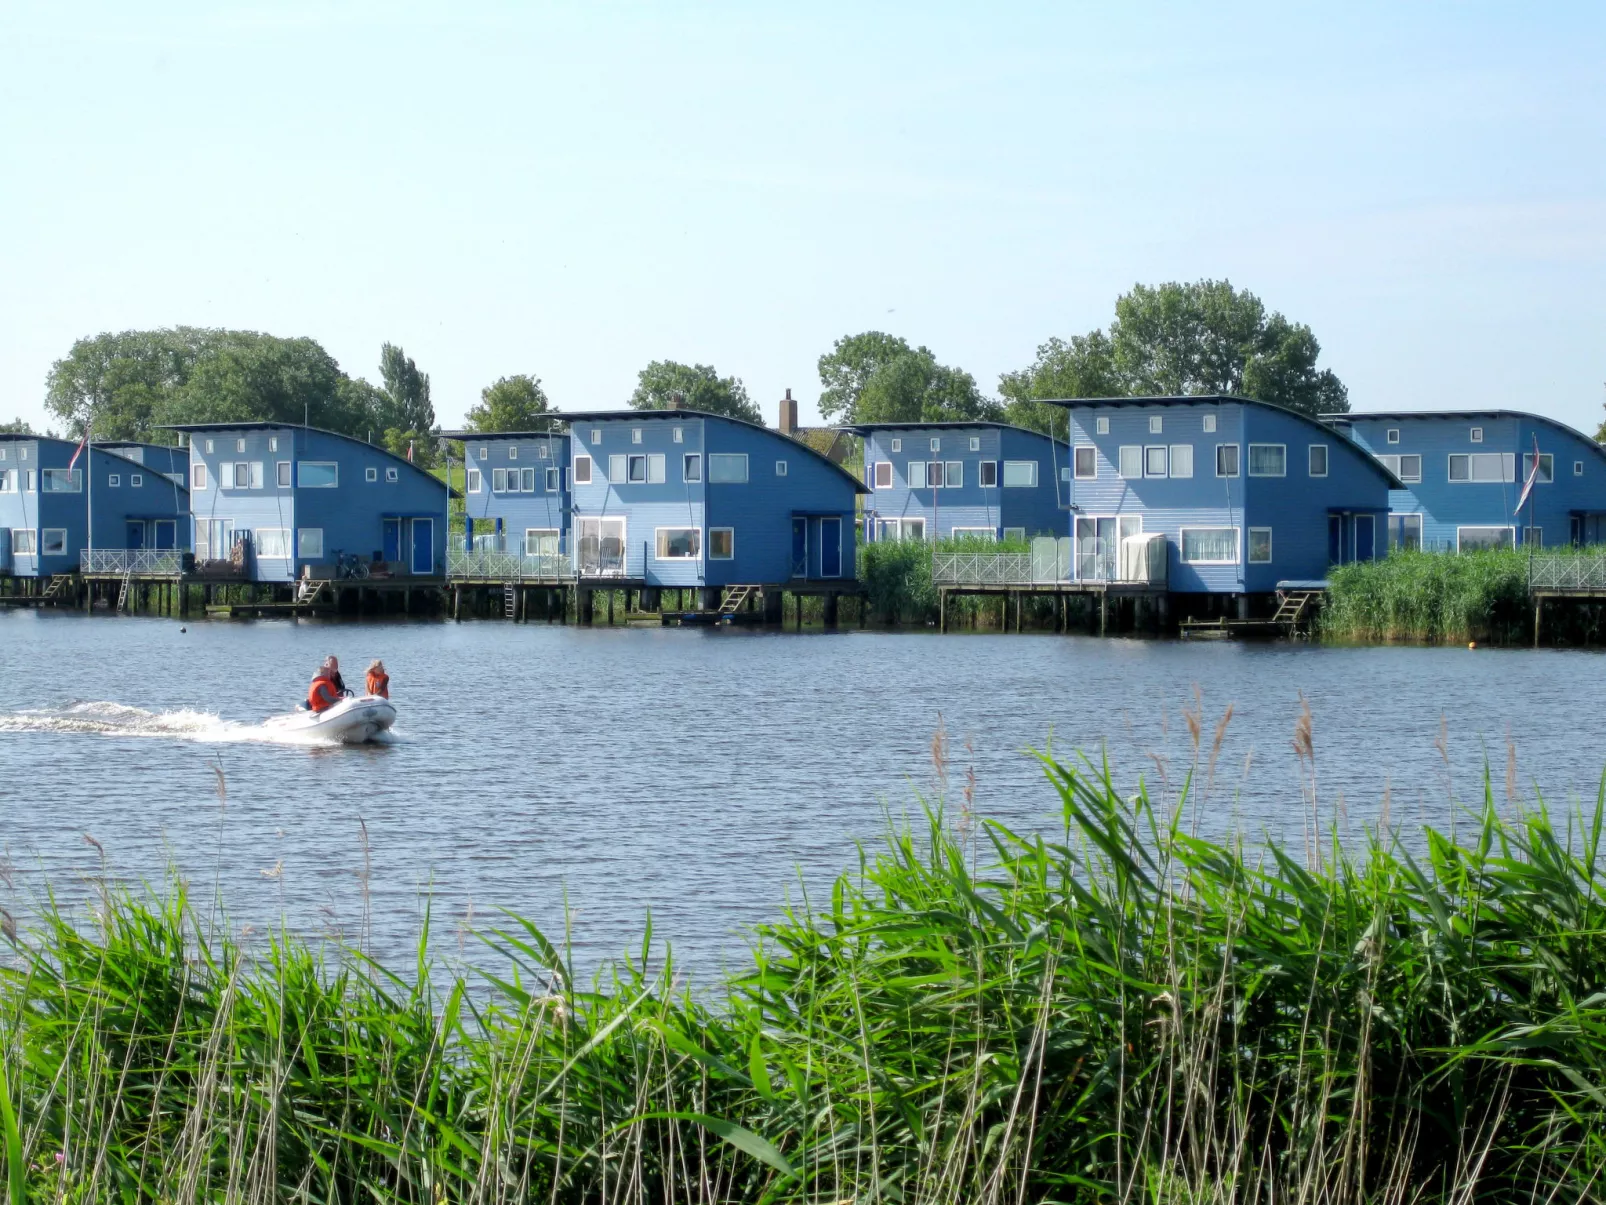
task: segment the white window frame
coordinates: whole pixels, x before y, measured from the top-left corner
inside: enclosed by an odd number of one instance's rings
[[[902,440],[898,437],[893,437],[890,441],[890,452],[897,453],[902,451]]]
[[[506,468],[499,466],[492,469],[492,478],[491,493],[507,493],[507,480],[508,472]]]
[[[1521,529],[1523,540],[1522,547],[1528,547],[1530,543],[1530,537],[1533,537],[1532,546],[1543,549],[1543,528],[1539,526],[1526,526]]]
[[[899,523],[899,539],[915,539],[923,542],[926,538],[926,521],[924,517],[907,517],[899,521],[893,521]],[[913,535],[909,534],[911,529],[917,530],[919,534]]]
[[[484,445],[480,445],[478,453],[478,459],[483,462],[488,459],[488,447]]]
[[[544,470],[544,492],[560,492],[561,486],[561,469],[553,465]]]
[[[519,449],[517,444],[508,444],[507,457],[510,462],[518,460],[518,455]]]
[[[1147,479],[1163,479],[1169,477],[1169,448],[1165,445],[1145,445],[1143,449],[1144,467],[1143,477]],[[1154,468],[1155,453],[1159,453],[1160,465],[1159,469]]]
[[[893,488],[894,476],[892,461],[878,461],[872,465],[873,488],[878,490]]]
[[[236,454],[244,454],[246,451],[246,438],[236,438]]]
[[[930,445],[929,450],[934,453],[941,453],[941,439],[938,435],[930,438]]]
[[[519,492],[526,493],[536,493],[536,470],[533,466],[517,470],[519,478]],[[509,469],[510,477],[514,474],[515,470]],[[388,481],[392,479],[387,477]]]
[[[12,550],[14,556],[37,557],[38,537],[37,529],[27,528],[12,528],[11,532]]]
[[[948,489],[963,488],[964,480],[964,461],[947,461],[943,462],[944,470],[943,488]]]
[[[16,470],[0,470],[0,493],[17,493],[17,475]]]
[[[65,487],[59,485],[53,488],[40,490],[41,492],[58,493],[81,493],[83,486],[82,469],[48,468],[40,469],[41,474],[40,483],[42,487],[46,480],[60,480],[60,475],[65,473],[67,482]]]
[[[1194,448],[1192,444],[1169,445],[1168,464],[1168,476],[1174,479],[1191,479],[1194,475]]]
[[[745,484],[749,482],[750,478],[747,453],[708,453],[708,459],[707,474],[708,484]],[[715,480],[714,463],[715,459],[733,462],[739,460],[741,465],[741,475],[739,479]]]
[[[1199,566],[1224,565],[1238,565],[1241,559],[1241,530],[1236,526],[1186,526],[1179,529],[1177,544],[1179,561],[1184,564]],[[1228,530],[1233,531],[1234,553],[1231,559],[1223,560],[1189,560],[1186,556],[1186,533],[1193,531],[1206,531],[1219,532]]]
[[[1554,464],[1554,454],[1540,452],[1539,457],[1539,471],[1535,481],[1537,485],[1553,484],[1555,479]],[[1531,468],[1532,453],[1528,453],[1527,459],[1529,459]]]
[[[654,561],[695,561],[701,559],[701,529],[697,527],[665,527],[654,528]],[[673,555],[662,550],[667,546],[663,540],[664,534],[670,532],[690,532],[693,536],[693,551],[688,555]]]
[[[679,444],[684,444],[684,429],[681,425],[676,425],[671,428],[672,434],[672,442]]]
[[[577,455],[572,466],[572,479],[576,485],[588,485],[592,483],[593,463],[591,456]]]
[[[1148,422],[1148,428],[1149,434],[1163,434],[1163,420],[1161,415],[1150,415]]]
[[[1387,517],[1385,525],[1385,551],[1393,552],[1397,546],[1393,541],[1393,526],[1395,520],[1401,520],[1401,544],[1403,548],[1406,520],[1415,519],[1416,551],[1422,550],[1424,541],[1424,516],[1422,512],[1391,512]]]
[[[214,439],[209,438],[204,441],[204,451],[209,454],[215,452]]]
[[[1400,441],[1400,431],[1396,428],[1386,429],[1386,443],[1390,445],[1397,445]]]
[[[950,537],[957,537],[964,536],[978,538],[986,538],[996,542],[998,538],[996,530],[990,527],[972,527],[956,526],[950,529]]]
[[[107,483],[108,488],[119,488],[121,483],[119,474],[108,474]]]
[[[1469,435],[1469,439],[1471,443],[1480,444],[1484,442],[1484,429],[1480,426],[1470,428]]]
[[[926,488],[939,489],[944,488],[944,474],[942,461],[928,461],[926,465]]]
[[[666,466],[665,453],[647,453],[646,458],[646,484],[664,484],[666,480]]]
[[[257,528],[252,533],[253,545],[257,558],[261,560],[291,560],[291,541],[289,528]],[[274,537],[274,542],[279,550],[275,551],[268,546],[269,537]]]
[[[67,556],[67,529],[63,527],[46,527],[40,529],[39,540],[39,556]]]
[[[1449,453],[1447,457],[1447,483],[1452,484],[1510,484],[1515,482],[1515,453]],[[1495,479],[1474,477],[1472,463],[1474,458],[1486,459],[1499,458],[1501,466],[1501,476]],[[1452,470],[1454,461],[1459,458],[1467,461],[1467,476],[1461,479],[1454,478]]]
[[[1575,460],[1573,466],[1573,476],[1582,476],[1584,471],[1584,462],[1581,460]]]
[[[639,445],[643,443],[643,429],[640,427],[633,427],[631,430],[631,441],[633,445]]]
[[[321,560],[324,554],[324,528],[305,527],[296,529],[296,558],[302,560]]]
[[[530,557],[549,555],[556,555],[559,550],[558,543],[561,533],[559,529],[553,528],[525,528],[524,533],[523,556]],[[549,553],[540,552],[540,541],[549,537],[554,541],[553,552]],[[532,541],[536,547],[532,552]]]
[[[998,460],[985,459],[977,462],[978,472],[978,486],[983,489],[998,488]]]
[[[268,450],[275,453],[278,449],[278,436],[270,436],[268,440]]]
[[[387,466],[385,472],[385,479],[387,483],[394,483],[399,481],[399,468],[395,466]]]
[[[207,466],[203,463],[197,463],[191,467],[191,488],[197,490],[206,489],[208,481]]]
[[[607,479],[610,486],[615,487],[626,483],[628,478],[629,462],[629,455],[622,453],[609,455],[607,465]]]
[[[594,445],[600,445],[602,442],[602,430],[600,426],[594,427],[591,431],[591,443]]]
[[[688,483],[702,483],[702,462],[700,453],[693,452],[684,454],[683,459],[683,482]]]
[[[1004,460],[1000,475],[1000,479],[1003,488],[1036,488],[1039,482],[1038,461],[1034,460]],[[1025,482],[1010,482],[1011,468],[1018,470],[1027,468],[1029,480]]]
[[[136,473],[130,473],[130,487],[135,488],[142,487],[143,481],[142,474]]]
[[[482,493],[482,471],[477,468],[471,468],[466,471],[466,492],[474,494]]]
[[[785,460],[777,460],[775,463],[775,475],[778,477],[784,477],[788,475],[789,466],[789,462]]]
[[[286,489],[291,488],[293,479],[290,461],[277,461],[276,466],[276,480],[277,488]]]
[[[1329,475],[1330,463],[1330,450],[1329,445],[1322,443],[1308,445],[1307,464],[1308,475],[1313,478],[1325,478]],[[1319,473],[1315,467],[1316,453],[1321,452],[1322,467]]]
[[[907,463],[906,478],[906,489],[927,489],[929,461],[911,461]]]
[[[1108,416],[1098,416],[1095,420],[1095,433],[1098,435],[1108,435],[1110,430],[1109,420]]]
[[[1459,554],[1462,550],[1463,531],[1504,531],[1510,533],[1511,537],[1510,547],[1514,549],[1516,545],[1516,527],[1512,525],[1486,525],[1472,524],[1456,527],[1456,549]],[[1494,545],[1493,547],[1503,547],[1503,545]]]
[[[1285,444],[1259,443],[1251,443],[1247,445],[1248,451],[1245,467],[1249,477],[1268,478],[1282,478],[1287,476],[1287,448]],[[1282,456],[1282,471],[1277,473],[1255,472],[1253,466],[1254,454],[1257,449],[1273,449],[1280,449]]]
[[[1202,416],[1202,429],[1204,433],[1215,433],[1217,428],[1216,423],[1217,416],[1214,414],[1206,414]]]
[[[1004,541],[1017,541],[1024,542],[1026,529],[1023,527],[1004,527],[1002,537]]]
[[[708,532],[708,546],[707,559],[711,561],[727,561],[734,560],[734,528],[727,526],[722,527],[709,527]],[[729,541],[727,552],[722,555],[716,552],[715,538],[719,535],[727,536]]]
[[[979,436],[971,436],[969,442],[969,450],[973,452],[980,452],[981,441]]]
[[[1248,540],[1246,546],[1247,564],[1270,564],[1273,560],[1273,529],[1269,527],[1248,527],[1247,532]],[[1255,537],[1260,534],[1264,534],[1266,541],[1266,555],[1262,557],[1255,557]]]
[[[378,481],[378,468],[375,466],[369,466],[365,468],[365,482],[374,483]]]
[[[1078,444],[1073,449],[1073,477],[1077,480],[1097,480],[1098,463],[1097,446],[1092,444]],[[1084,455],[1089,462],[1091,471],[1083,472],[1083,463]]]
[[[1118,448],[1117,465],[1118,477],[1124,480],[1137,480],[1143,477],[1143,445],[1122,445]]]
[[[309,461],[303,460],[297,462],[297,484],[299,489],[338,488],[339,480],[339,468],[338,461]],[[327,467],[333,470],[333,480],[326,484],[318,484],[310,485],[302,479],[302,470],[309,466],[320,467]]]

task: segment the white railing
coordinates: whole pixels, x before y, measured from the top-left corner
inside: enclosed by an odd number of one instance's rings
[[[118,574],[178,576],[182,571],[184,551],[170,549],[81,549],[80,572],[87,574]]]
[[[1540,551],[1533,554],[1530,565],[1529,589],[1553,589],[1606,590],[1606,551],[1579,551],[1546,552]]]
[[[562,552],[527,555],[516,552],[504,552],[478,549],[470,551],[459,548],[447,550],[447,577],[482,580],[567,579],[575,577],[568,554]]]

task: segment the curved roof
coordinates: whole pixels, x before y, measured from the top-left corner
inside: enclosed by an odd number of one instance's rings
[[[1049,399],[1033,399],[1049,404],[1069,408],[1082,406],[1112,408],[1164,405],[1207,405],[1236,404],[1261,408],[1303,423],[1327,435],[1337,435],[1328,424],[1296,410],[1261,400],[1234,395],[1192,395]],[[1390,489],[1406,489],[1405,484],[1391,471],[1350,440],[1344,444],[1387,482]]]
[[[1600,442],[1571,426],[1541,414],[1503,409],[1480,410],[1331,412],[1319,416],[1324,423],[1334,424],[1362,419],[1393,421],[1424,419],[1451,419],[1463,421],[1474,419],[1507,418],[1537,422],[1576,438],[1606,460],[1606,449]]]
[[[77,448],[79,441],[48,435],[31,435],[11,433],[0,433],[0,442],[15,442],[55,443]],[[97,443],[88,446],[93,454],[108,457],[127,464],[131,469],[153,473],[167,478],[158,470],[123,456],[103,444]],[[176,482],[169,482],[173,487],[188,493],[188,485]],[[107,441],[114,445],[127,446],[135,441]],[[164,445],[149,445],[159,447]]]
[[[333,437],[356,445],[391,459],[446,489],[451,496],[457,496],[457,491],[425,469],[379,445],[373,444],[338,432],[287,422],[261,421],[233,421],[229,422],[163,425],[160,429],[191,433],[209,431],[281,430],[303,431]]]
[[[870,493],[869,488],[855,476],[814,448],[765,425],[714,413],[684,408],[672,409],[614,410],[582,412],[561,412],[560,417],[567,421],[620,421],[629,422],[683,418],[711,419],[760,432],[774,439],[779,439],[817,459],[851,483],[856,493]]]

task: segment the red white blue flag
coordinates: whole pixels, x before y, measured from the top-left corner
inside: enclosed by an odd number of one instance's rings
[[[89,430],[86,424],[86,429],[84,435],[69,462],[68,469],[69,473],[75,468],[79,458],[83,452],[87,443],[89,436]]]
[[[1540,466],[1540,452],[1536,434],[1535,433],[1533,452],[1530,467],[1520,496],[1517,502],[1514,513],[1519,515],[1528,501],[1537,479]]]

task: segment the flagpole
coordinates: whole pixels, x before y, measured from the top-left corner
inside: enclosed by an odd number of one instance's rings
[[[89,568],[93,568],[93,484],[92,461],[92,409],[86,415],[85,445],[86,463],[85,467],[86,485],[86,548],[89,554],[87,559]]]

